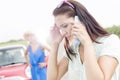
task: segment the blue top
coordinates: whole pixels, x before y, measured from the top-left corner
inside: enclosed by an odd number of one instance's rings
[[[47,72],[46,71],[46,67],[41,68],[39,67],[39,63],[43,63],[45,59],[45,55],[44,51],[43,51],[41,46],[39,46],[35,52],[32,51],[32,47],[30,46],[28,46],[28,51],[29,59],[31,66],[31,72],[32,80],[47,80],[46,77]]]

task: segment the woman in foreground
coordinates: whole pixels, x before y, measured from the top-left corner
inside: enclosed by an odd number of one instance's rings
[[[87,10],[83,5],[78,2],[74,0],[67,0],[63,1],[54,9],[53,14],[55,19],[55,24],[51,31],[51,44],[52,50],[51,48],[48,64],[48,77],[47,75],[48,80],[59,80],[64,76],[66,72],[68,72],[69,80],[118,80],[119,71],[120,53],[120,41],[118,37],[114,34],[110,34],[103,29],[94,18]],[[58,64],[57,60],[58,50],[60,44],[63,39],[64,41],[64,47],[66,51],[66,55],[65,55]],[[78,19],[75,18],[78,17]]]

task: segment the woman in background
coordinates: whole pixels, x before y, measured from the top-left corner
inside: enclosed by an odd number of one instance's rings
[[[45,63],[45,51],[44,53],[45,49],[49,51],[50,50],[49,46],[39,42],[38,41],[34,33],[30,32],[26,32],[24,35],[24,39],[28,41],[29,43],[28,48],[27,48],[25,56],[27,61],[30,65],[31,69],[32,80],[47,80],[47,75],[46,77],[47,71],[46,72],[47,60]]]

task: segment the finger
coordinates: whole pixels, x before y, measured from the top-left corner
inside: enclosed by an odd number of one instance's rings
[[[73,37],[74,38],[78,37],[78,33],[76,32],[72,32],[72,34],[71,34]]]
[[[75,24],[72,26],[72,30],[74,28],[75,29],[79,29],[81,27],[79,25]]]
[[[59,33],[59,28],[58,30],[57,26],[53,26],[50,31],[50,34],[51,32],[54,36],[56,34],[54,33]]]
[[[77,23],[75,21],[73,27],[78,28],[80,28],[84,26],[82,23]]]
[[[50,27],[50,32],[52,30],[56,30],[57,28],[58,27],[54,24],[55,25]]]
[[[81,30],[76,28],[72,28],[72,32],[80,32]]]
[[[73,28],[71,32],[73,34],[78,35],[82,33],[83,31],[80,29]]]

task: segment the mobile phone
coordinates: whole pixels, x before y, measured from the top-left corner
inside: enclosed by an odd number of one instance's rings
[[[78,39],[76,39],[75,42],[76,45],[79,45],[80,44],[80,40]]]
[[[77,17],[79,16],[75,16],[75,22],[80,22],[79,18]]]
[[[75,51],[75,54],[77,49],[80,45],[80,40],[76,39],[75,39],[71,46],[70,46],[74,53]]]
[[[80,44],[80,40],[77,38],[76,37],[75,44],[79,45]],[[80,22],[79,17],[77,16],[75,16],[75,22]]]

